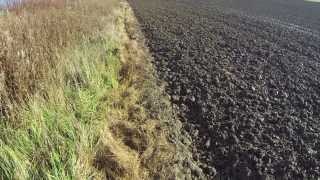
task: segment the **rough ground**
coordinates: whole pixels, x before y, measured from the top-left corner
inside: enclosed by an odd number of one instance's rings
[[[192,137],[195,146],[194,159],[199,160],[203,171],[209,180],[214,177],[231,177],[235,179],[272,179],[276,177],[282,179],[289,179],[316,178],[320,177],[320,46],[319,28],[320,5],[294,0],[263,1],[237,0],[129,0],[139,20],[148,42],[147,43],[154,57],[154,63],[160,78],[168,83],[167,90],[178,109],[183,120],[184,127]]]

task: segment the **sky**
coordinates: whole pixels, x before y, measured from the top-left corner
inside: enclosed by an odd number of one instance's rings
[[[3,5],[5,1],[6,0],[0,0],[0,5]]]

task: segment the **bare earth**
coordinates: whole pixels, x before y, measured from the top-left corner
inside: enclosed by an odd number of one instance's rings
[[[149,47],[154,57],[154,63],[160,78],[168,83],[167,92],[171,95],[172,101],[178,108],[185,128],[193,138],[194,146],[194,159],[199,160],[203,171],[209,180],[214,177],[238,179],[250,179],[254,180],[279,178],[284,179],[303,179],[308,177],[313,179],[320,178],[320,3],[294,0],[129,0],[140,22]]]

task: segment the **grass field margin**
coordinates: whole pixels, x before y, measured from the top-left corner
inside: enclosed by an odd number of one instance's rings
[[[175,168],[175,146],[168,142],[168,125],[173,115],[170,103],[166,95],[154,78],[151,64],[147,59],[147,55],[137,41],[130,32],[130,23],[134,19],[133,14],[126,2],[113,0],[104,1],[100,0],[84,1],[45,1],[29,0],[21,4],[13,4],[7,13],[0,17],[0,60],[1,64],[0,80],[1,112],[0,135],[0,179],[150,179],[159,178],[166,179],[176,177]]]

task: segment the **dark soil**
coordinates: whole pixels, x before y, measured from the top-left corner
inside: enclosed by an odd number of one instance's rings
[[[167,91],[171,96],[172,102],[178,107],[183,121],[184,127],[192,137],[195,146],[194,159],[199,160],[203,171],[210,180],[214,177],[231,177],[235,179],[272,179],[276,177],[282,179],[302,179],[307,177],[315,179],[320,177],[320,49],[319,24],[314,23],[317,17],[307,19],[310,15],[302,16],[309,12],[308,7],[303,13],[303,7],[307,5],[302,1],[294,1],[298,9],[287,0],[270,1],[270,3],[280,2],[286,9],[288,17],[281,16],[283,8],[273,8],[269,3],[269,14],[284,17],[279,20],[272,20],[268,14],[261,10],[250,11],[242,13],[248,0],[238,0],[239,7],[237,10],[226,8],[232,0],[225,0],[226,4],[219,0],[129,0],[140,22],[150,50],[154,57],[154,63],[160,78],[168,83]],[[309,3],[318,10],[311,12],[320,16],[320,5]],[[289,17],[292,12],[302,13],[299,18]],[[299,26],[289,24],[297,22]],[[288,19],[287,23],[283,23],[284,19]],[[249,5],[254,9],[254,3]],[[258,4],[257,9],[262,8]]]

